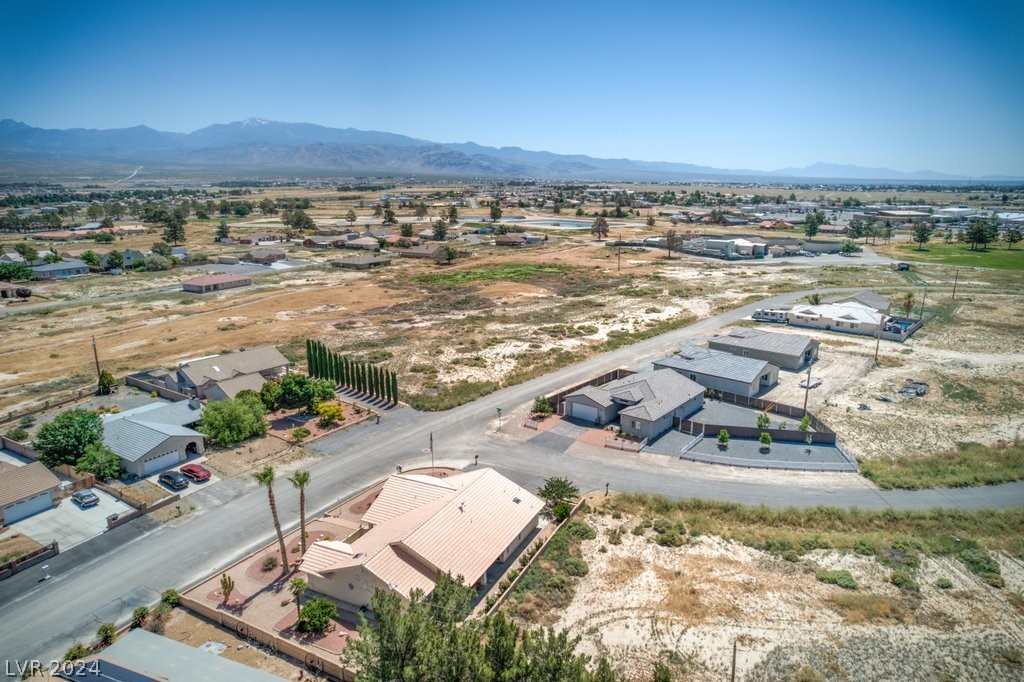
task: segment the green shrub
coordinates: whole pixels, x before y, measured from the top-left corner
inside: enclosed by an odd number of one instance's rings
[[[6,438],[19,442],[24,442],[28,437],[28,432],[24,428],[18,427],[14,427],[5,433]]]
[[[911,571],[905,568],[901,568],[892,572],[889,578],[889,582],[901,589],[916,592],[920,591],[920,587]]]
[[[101,645],[104,646],[109,646],[114,640],[116,636],[116,627],[114,623],[102,623],[97,630],[97,636]]]
[[[844,589],[852,590],[856,590],[858,586],[855,580],[848,570],[830,570],[819,569],[816,573],[816,579],[824,583],[836,585]]]
[[[149,615],[149,607],[145,606],[139,606],[132,612],[131,623],[132,627],[141,627],[145,622]]]
[[[511,581],[507,579],[502,579],[498,585],[499,593],[503,593],[508,590],[511,584]]]
[[[614,545],[622,545],[622,532],[620,528],[615,528],[608,531],[607,535],[608,543]]]
[[[304,439],[310,435],[309,429],[305,427],[298,427],[292,431],[292,437],[296,442],[300,442]]]
[[[659,518],[654,521],[652,527],[655,533],[663,533],[673,528],[673,523],[669,519],[663,518]]]
[[[935,582],[935,586],[940,589],[947,590],[952,588],[953,586],[952,582],[947,578],[940,578]]]
[[[174,607],[162,601],[151,610],[150,615],[153,618],[159,620],[164,620],[170,613],[173,608]]]
[[[578,577],[582,577],[588,574],[589,570],[588,564],[582,559],[575,557],[569,557],[564,561],[563,566],[566,572],[571,576]]]
[[[531,410],[533,414],[551,415],[554,411],[549,400],[543,396],[539,396],[534,399],[532,410]]]
[[[575,520],[568,523],[565,528],[566,534],[570,537],[577,540],[589,540],[597,538],[597,533],[595,529],[584,521]]]
[[[637,524],[631,531],[633,535],[638,536],[642,536],[645,534],[646,530],[645,526],[641,523]]]
[[[572,511],[572,506],[566,502],[559,502],[552,507],[552,514],[555,520],[559,522],[563,521],[569,517]]]
[[[656,535],[655,541],[658,545],[670,547],[677,547],[686,543],[685,535],[681,535],[674,527],[666,530]]]
[[[313,596],[302,605],[296,628],[300,632],[320,634],[326,631],[332,619],[337,616],[337,608],[333,601]]]
[[[80,643],[76,642],[68,649],[63,658],[64,661],[72,661],[80,659],[90,655],[91,651],[88,647]]]
[[[267,572],[274,570],[278,565],[278,558],[274,555],[270,555],[265,558],[262,563],[262,571]]]
[[[871,540],[863,539],[858,539],[854,546],[854,552],[859,555],[870,556],[877,554],[877,547]]]
[[[794,563],[798,561],[802,555],[795,549],[790,549],[783,551],[782,556],[783,560]]]
[[[520,572],[518,569],[513,569],[508,572],[507,577],[510,581],[513,581],[519,576]]]

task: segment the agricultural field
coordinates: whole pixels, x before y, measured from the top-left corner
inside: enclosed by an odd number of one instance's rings
[[[1003,680],[1019,677],[1024,671],[1024,554],[1015,528],[1020,522],[1019,510],[990,515],[892,514],[821,509],[776,511],[696,501],[674,504],[655,498],[616,496],[591,500],[598,508],[569,525],[528,572],[504,608],[511,616],[567,629],[581,638],[580,651],[607,659],[621,675],[644,677],[660,659],[682,680],[717,680],[729,678],[735,643],[737,679],[872,680],[901,678],[907,670],[925,671],[935,679]]]
[[[1010,250],[1005,242],[996,242],[985,248],[971,249],[969,244],[952,243],[947,244],[937,240],[941,230],[937,230],[931,241],[919,249],[917,245],[907,244],[895,245],[889,248],[880,248],[879,251],[894,258],[955,266],[994,268],[1019,271],[1024,269],[1024,248],[1020,248],[1020,244]]]

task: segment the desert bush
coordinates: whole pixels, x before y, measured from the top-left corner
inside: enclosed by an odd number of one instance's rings
[[[97,630],[97,636],[101,645],[104,646],[109,646],[114,640],[116,636],[116,627],[114,623],[102,623]]]
[[[332,601],[317,597],[313,597],[306,601],[301,608],[296,628],[298,631],[316,634],[320,634],[326,631],[332,618],[337,617],[337,607]]]
[[[945,590],[951,589],[953,586],[952,582],[947,578],[942,578],[936,579],[935,585],[937,588]]]
[[[686,543],[685,535],[681,535],[673,526],[656,535],[655,541],[658,545],[670,547],[678,547]]]
[[[607,534],[607,539],[609,544],[614,545],[622,545],[622,532],[620,528],[615,528],[609,530]]]
[[[268,572],[274,570],[278,565],[278,559],[275,555],[271,555],[266,557],[263,561],[261,565],[264,572]]]
[[[844,589],[852,590],[856,590],[858,586],[855,580],[848,570],[831,570],[819,569],[816,573],[817,580],[824,583],[836,585]]]
[[[999,588],[1004,587],[1004,581],[1000,573],[1000,566],[983,547],[979,546],[965,547],[959,554],[959,558],[970,571],[982,577],[989,585]]]
[[[545,396],[537,396],[534,400],[531,412],[534,414],[551,415],[554,411],[550,402]]]
[[[579,577],[583,577],[589,573],[589,566],[584,560],[576,557],[568,557],[563,564],[565,570],[570,576]]]
[[[877,553],[877,549],[875,545],[871,540],[865,539],[858,539],[854,546],[854,552],[859,555],[868,556],[872,556]]]
[[[920,587],[911,571],[902,567],[892,572],[889,577],[889,582],[901,589],[916,592],[920,591]]]
[[[9,430],[4,434],[6,438],[19,442],[24,442],[28,437],[28,432],[19,426],[20,427],[15,427]]]
[[[80,643],[76,642],[68,649],[63,658],[64,661],[72,661],[80,659],[90,655],[91,651],[88,647]]]
[[[555,520],[559,522],[563,521],[571,516],[572,506],[567,502],[560,502],[552,506],[552,514]]]
[[[292,437],[296,442],[300,442],[304,439],[310,435],[309,429],[305,427],[298,427],[292,431]]]
[[[584,521],[575,520],[568,523],[565,528],[565,533],[571,538],[578,540],[589,540],[597,538],[597,533],[595,529]]]

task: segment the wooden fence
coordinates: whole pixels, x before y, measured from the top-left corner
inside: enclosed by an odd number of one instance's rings
[[[60,398],[52,398],[44,401],[42,405],[30,409],[17,412],[10,411],[0,416],[0,425],[18,420],[24,417],[39,413],[54,408],[63,406],[80,400],[85,397],[94,395],[96,389],[90,388],[81,388],[64,397]]]
[[[621,378],[629,376],[635,373],[635,371],[621,367],[589,380],[546,396],[552,407],[556,415],[564,415],[565,396],[574,392],[588,385],[599,386]]]
[[[55,539],[51,544],[42,547],[34,551],[10,561],[0,566],[0,580],[10,577],[19,572],[59,554],[59,547],[58,543]]]

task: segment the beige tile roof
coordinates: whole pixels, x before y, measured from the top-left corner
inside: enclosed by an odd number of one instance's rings
[[[244,374],[216,382],[216,383],[229,399],[233,399],[243,390],[247,390],[259,392],[266,381],[262,375],[255,371],[254,373]]]
[[[24,466],[13,466],[0,468],[0,508],[47,490],[59,488],[60,480],[41,462],[34,462]]]
[[[186,376],[197,387],[208,381],[222,381],[239,375],[262,372],[287,365],[288,361],[274,346],[260,346],[235,353],[223,354],[215,357],[192,361],[179,367],[179,372]]]
[[[323,576],[339,570],[360,566],[407,598],[414,588],[428,593],[433,589],[435,572],[440,571],[462,577],[467,584],[475,583],[543,508],[543,501],[490,468],[485,468],[434,482],[415,475],[394,475],[389,478],[381,494],[363,517],[364,522],[380,521],[350,545],[336,541],[314,543],[303,557],[301,570]]]

